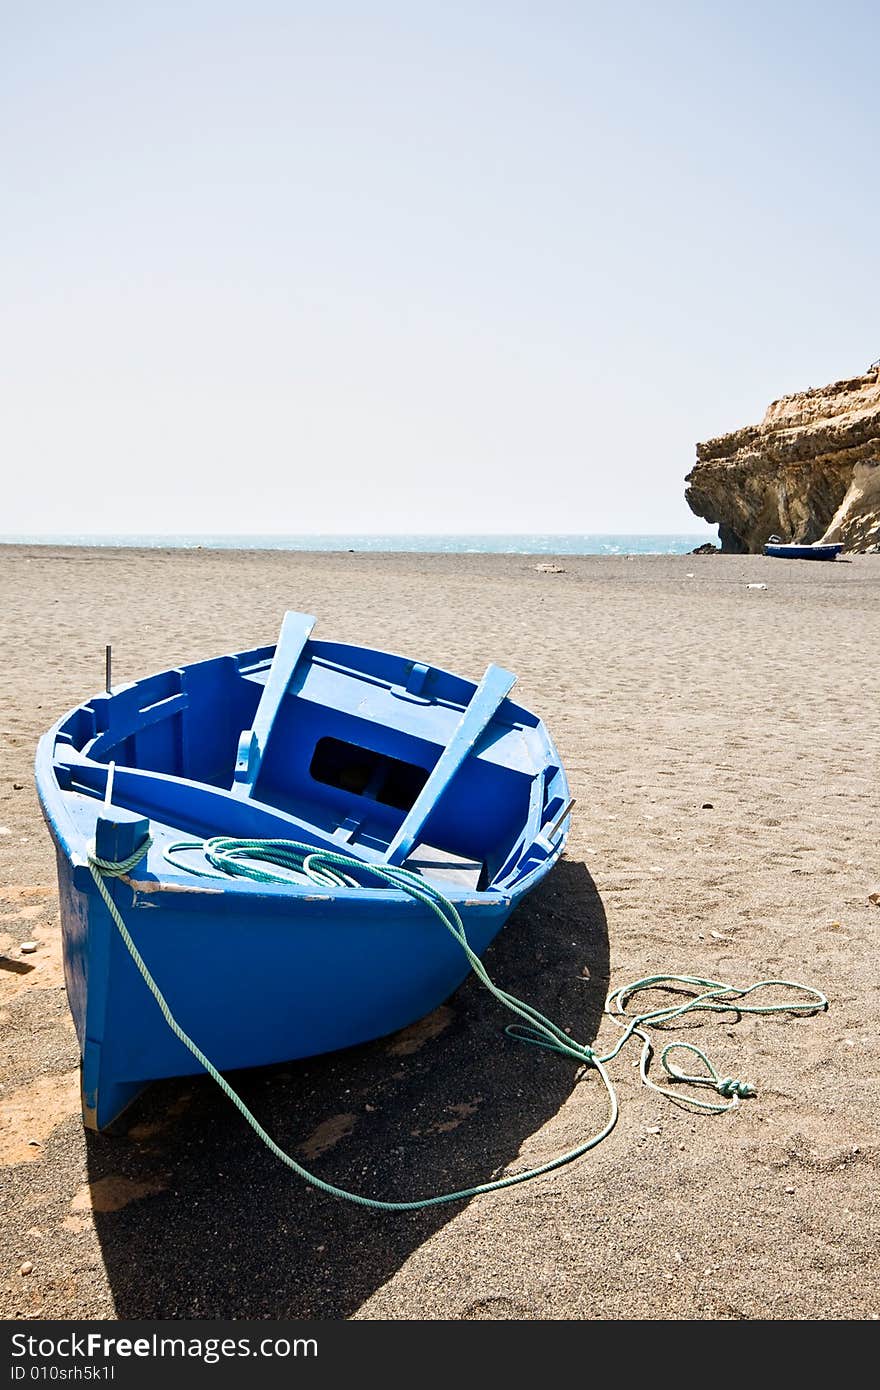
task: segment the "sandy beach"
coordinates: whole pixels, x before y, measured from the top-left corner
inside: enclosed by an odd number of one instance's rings
[[[0,789],[0,1034],[3,1316],[53,1318],[843,1319],[879,1316],[880,1023],[878,857],[880,555],[832,564],[790,563],[753,556],[561,557],[561,573],[539,572],[540,556],[100,550],[0,547],[0,723],[4,760]],[[355,1209],[310,1190],[267,1154],[208,1077],[156,1084],[133,1106],[117,1136],[85,1135],[80,1121],[76,1042],[64,994],[54,856],[33,789],[36,739],[69,708],[103,687],[104,643],[113,643],[115,681],[274,640],[284,609],[316,612],[320,636],[390,648],[477,679],[491,660],[517,671],[519,701],[543,715],[561,751],[577,803],[565,859],[508,924],[486,957],[492,975],[587,1041],[616,1036],[601,1012],[608,986],[653,973],[690,973],[743,985],[768,976],[804,980],[829,996],[829,1012],[809,1018],[715,1019],[687,1031],[727,1074],[755,1082],[759,1095],[723,1117],[691,1115],[640,1086],[632,1047],[612,1065],[623,1113],[611,1138],[579,1162],[535,1183],[452,1207],[399,1217]],[[574,1064],[504,1039],[498,1005],[471,979],[426,1022],[361,1049],[236,1077],[240,1089],[269,1131],[329,1180],[389,1198],[421,1195],[550,1158],[602,1124],[606,1102],[595,1074],[577,1080]]]

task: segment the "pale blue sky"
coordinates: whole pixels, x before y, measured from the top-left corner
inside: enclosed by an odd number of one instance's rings
[[[872,3],[482,3],[280,3],[0,3],[0,115],[2,299],[0,438],[5,476],[0,531],[699,531],[682,498],[695,441],[757,419],[773,396],[862,370],[880,354],[879,8]]]

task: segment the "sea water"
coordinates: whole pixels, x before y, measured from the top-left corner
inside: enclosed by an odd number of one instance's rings
[[[256,549],[261,550],[453,553],[466,554],[493,553],[554,555],[685,554],[714,537],[710,532],[689,534],[384,534],[234,535],[162,535],[146,534],[88,535],[84,534],[32,535],[0,535],[0,544],[15,544],[90,547],[126,547],[156,549]]]

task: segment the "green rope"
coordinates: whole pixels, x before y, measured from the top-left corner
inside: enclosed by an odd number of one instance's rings
[[[124,877],[143,858],[153,841],[147,836],[136,852],[123,861],[107,861],[90,852],[88,860],[93,879],[133,961],[172,1032],[224,1092],[271,1153],[311,1185],[328,1194],[368,1208],[385,1211],[414,1211],[477,1196],[526,1182],[571,1163],[602,1142],[613,1131],[619,1112],[616,1091],[605,1067],[635,1033],[643,1040],[641,1075],[646,1085],[669,1097],[717,1113],[734,1108],[740,1098],[755,1095],[750,1085],[720,1076],[701,1050],[687,1043],[669,1043],[660,1059],[671,1080],[711,1086],[726,1100],[721,1105],[679,1095],[656,1084],[646,1074],[653,1048],[645,1026],[661,1025],[690,1011],[769,1013],[812,1013],[828,1007],[826,997],[810,987],[784,980],[764,981],[744,989],[688,976],[649,976],[610,993],[605,1011],[623,1030],[614,1049],[602,1056],[574,1039],[539,1011],[496,985],[467,941],[464,925],[454,904],[419,875],[400,867],[362,862],[347,855],[288,840],[245,840],[227,837],[173,843],[164,853],[168,863],[200,876],[216,876],[180,863],[175,855],[200,850],[218,875],[246,877],[260,883],[289,883],[296,873],[321,886],[358,887],[351,869],[428,906],[461,947],[474,973],[500,1003],[524,1021],[507,1027],[507,1034],[531,1045],[554,1051],[598,1072],[608,1095],[609,1111],[605,1125],[581,1144],[542,1164],[463,1189],[409,1201],[389,1201],[363,1196],[325,1181],[302,1166],[273,1140],[237,1093],[178,1024],[130,934],[104,879]],[[703,987],[705,992],[679,1005],[659,1008],[628,1017],[627,1001],[642,990],[680,984]],[[804,991],[812,999],[759,1006],[737,1002],[758,990],[772,985]],[[694,1052],[707,1068],[707,1075],[691,1076],[673,1069],[666,1055],[676,1047]],[[258,866],[269,863],[282,874]]]
[[[722,1078],[704,1052],[693,1044],[676,1041],[666,1045],[659,1059],[671,1081],[711,1087],[727,1100],[722,1104],[703,1100],[694,1096],[678,1094],[668,1087],[660,1086],[650,1078],[648,1071],[653,1052],[652,1040],[645,1030],[646,1026],[662,1027],[688,1013],[701,1012],[767,1015],[781,1013],[810,1015],[828,1009],[828,1001],[821,992],[801,983],[784,979],[769,979],[741,988],[699,977],[680,975],[657,975],[644,978],[610,992],[604,1012],[624,1030],[617,1046],[601,1060],[611,1061],[634,1034],[641,1039],[640,1076],[645,1085],[681,1105],[712,1113],[722,1113],[735,1107],[740,1098],[752,1098],[756,1093],[754,1086],[731,1077]],[[695,987],[704,991],[696,996],[691,995],[681,1004],[662,1007],[634,1016],[626,1015],[626,1005],[633,996],[641,991],[680,985]],[[759,991],[773,987],[800,991],[808,997],[800,1001],[759,1004],[741,1002]],[[706,1069],[706,1075],[682,1073],[669,1062],[669,1055],[674,1050],[685,1050],[696,1056]]]

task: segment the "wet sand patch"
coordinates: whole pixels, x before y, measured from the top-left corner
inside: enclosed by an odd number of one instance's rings
[[[339,1142],[353,1132],[357,1117],[351,1113],[343,1113],[322,1122],[298,1148],[298,1153],[307,1159],[314,1159],[331,1149]]]
[[[388,1045],[388,1053],[392,1056],[408,1056],[417,1052],[429,1042],[443,1033],[452,1023],[454,1016],[453,1008],[444,1004],[427,1016],[398,1033]]]

